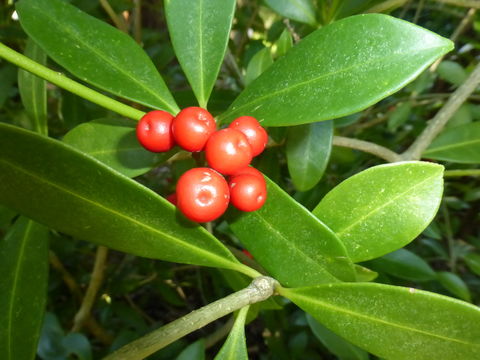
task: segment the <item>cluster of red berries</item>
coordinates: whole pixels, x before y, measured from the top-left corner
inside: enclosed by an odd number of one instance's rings
[[[179,179],[177,184],[175,200],[177,206],[186,217],[197,222],[206,222],[214,220],[225,212],[230,201],[237,209],[244,211],[255,211],[262,207],[266,199],[266,183],[262,173],[249,165],[253,157],[259,155],[265,148],[268,138],[267,133],[255,118],[248,116],[243,116],[236,119],[226,129],[216,130],[215,120],[207,110],[197,107],[190,107],[182,110],[175,117],[167,112],[158,110],[147,113],[139,122],[136,129],[137,137],[142,146],[153,152],[164,152],[170,150],[176,144],[188,151],[193,152],[205,151],[205,156],[209,167],[193,168],[184,173]],[[229,176],[228,184],[223,175]]]

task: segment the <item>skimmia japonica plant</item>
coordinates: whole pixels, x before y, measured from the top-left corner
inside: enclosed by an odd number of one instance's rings
[[[393,109],[388,125],[391,134],[405,123],[418,87],[430,80],[438,61],[453,49],[452,41],[414,24],[379,12],[386,8],[355,5],[348,2],[267,0],[264,4],[231,0],[165,0],[161,6],[170,40],[162,39],[162,48],[142,49],[141,3],[133,1],[132,20],[118,14],[106,1],[100,1],[115,27],[98,18],[104,16],[61,0],[19,0],[14,7],[26,42],[0,45],[0,57],[18,67],[18,88],[25,115],[23,122],[0,121],[0,206],[6,234],[0,243],[0,358],[5,359],[62,359],[72,355],[89,360],[93,342],[96,355],[112,359],[174,358],[203,359],[208,341],[201,340],[188,344],[183,337],[226,315],[236,313],[215,335],[225,342],[209,354],[217,359],[247,359],[250,340],[244,326],[261,318],[270,330],[282,315],[290,326],[305,329],[286,341],[291,353],[284,358],[321,358],[307,349],[306,328],[321,341],[321,352],[334,354],[341,359],[368,359],[370,355],[388,359],[480,359],[480,310],[471,302],[470,293],[452,264],[450,271],[435,270],[416,254],[403,248],[425,232],[438,233],[430,225],[442,204],[444,166],[431,160],[478,164],[480,130],[475,121],[442,130],[454,113],[476,89],[480,81],[480,70],[476,68],[457,83],[453,94],[427,125],[426,120],[400,153],[370,142],[337,134],[359,120],[358,114],[410,85],[412,94]],[[156,276],[168,295],[169,315],[156,322],[155,311],[162,301],[148,300],[147,284],[140,305],[127,294],[142,285],[128,286],[115,298],[115,282],[123,284],[133,259],[147,259]],[[216,290],[192,312],[172,309],[186,299],[181,286],[166,286],[182,267],[196,269]],[[80,239],[98,245],[88,288],[80,288],[67,269],[80,265],[71,250],[63,258],[55,253]],[[188,212],[206,192],[195,192],[190,181],[220,183],[223,204],[210,215]],[[372,160],[344,168],[342,175],[326,180],[336,161],[354,152],[336,154],[329,163],[332,146],[356,149],[370,154]],[[201,135],[200,145],[178,120],[189,108],[197,114],[213,114],[207,135]],[[270,136],[265,152],[265,134],[258,151],[233,122],[242,117],[256,118]],[[163,146],[143,132],[136,135],[137,122],[153,110],[161,110]],[[115,325],[123,320],[118,305],[126,299],[144,326],[119,334]],[[75,301],[61,310],[48,302],[47,290],[65,281]],[[274,40],[250,42],[247,35],[259,18],[269,24],[269,17],[278,21],[263,30],[279,29]],[[244,147],[239,164],[215,143],[224,134],[229,135],[229,148]],[[248,202],[249,193],[238,189],[257,182],[263,197],[259,207]],[[166,199],[179,177],[179,209]],[[266,334],[267,347],[281,353],[286,345]],[[480,257],[469,250],[469,267],[480,273]],[[281,358],[264,348],[254,358]],[[59,113],[68,131],[54,130]],[[250,50],[246,72],[238,65]],[[61,111],[46,111],[59,98]],[[252,12],[250,22],[241,19],[245,8]],[[161,39],[150,28],[143,38]],[[439,283],[461,300],[444,295]],[[155,2],[145,1],[144,17]],[[199,175],[197,180],[186,180],[181,174]],[[49,262],[57,276],[48,280]],[[266,175],[246,166],[258,155],[253,164]],[[179,81],[190,85],[191,91],[178,87]],[[228,205],[228,196],[234,196],[234,205],[242,211]],[[165,181],[164,173],[173,174],[173,180]],[[231,294],[217,290],[229,286]],[[168,87],[157,69],[167,76]],[[206,281],[198,274],[199,286]],[[67,336],[62,327],[72,328]],[[179,80],[179,66],[185,77]],[[101,287],[105,276],[109,286]],[[395,282],[389,275],[405,280]]]

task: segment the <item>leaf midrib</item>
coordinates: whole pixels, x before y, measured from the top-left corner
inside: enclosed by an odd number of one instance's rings
[[[95,48],[84,42],[81,38],[77,37],[72,32],[69,27],[59,26],[63,24],[60,23],[53,17],[50,14],[40,11],[44,8],[40,7],[35,8],[44,14],[44,15],[57,25],[60,29],[64,29],[65,32],[99,57],[102,59],[112,67],[118,70],[122,74],[145,90],[152,95],[158,100],[170,111],[175,112],[173,108],[162,98],[158,97],[157,93],[148,87],[142,82],[138,81],[135,77],[132,77],[114,62],[112,62],[109,58],[104,56],[101,52],[98,52]],[[155,73],[161,79],[160,75],[156,71]]]
[[[274,92],[270,92],[263,96],[257,97],[253,100],[238,107],[234,109],[230,112],[226,112],[223,114],[231,116],[234,114],[239,112],[242,108],[248,107],[259,102],[263,102],[264,100],[295,89],[309,84],[315,82],[322,80],[325,78],[345,72],[356,68],[360,68],[373,63],[392,59],[392,58],[408,56],[408,55],[412,56],[411,51],[405,52],[395,53],[391,55],[373,59],[362,63],[357,63],[353,65],[337,70],[322,75],[316,78],[307,80],[296,84],[289,87],[278,90]],[[427,52],[433,49],[442,48],[445,46],[438,46],[434,47],[424,48],[419,51],[414,54],[417,54],[423,52]],[[226,116],[221,116],[222,121]]]
[[[299,248],[297,247],[295,243],[290,241],[267,221],[256,211],[249,213],[255,216],[268,227],[269,230],[283,240],[288,247],[295,252],[299,253],[308,260],[312,264],[312,268],[316,267],[319,268],[332,277],[331,281],[340,281],[336,277],[329,272],[324,266],[319,265],[318,261],[310,257],[304,252]],[[322,257],[328,258],[322,254]],[[330,257],[330,259],[335,260],[334,258]]]
[[[71,191],[59,185],[38,176],[34,173],[29,172],[20,166],[17,166],[12,163],[2,159],[0,159],[0,163],[2,162],[7,165],[36,179],[40,182],[42,182],[81,200],[112,214],[125,219],[128,221],[133,223],[142,228],[142,227],[151,232],[156,233],[173,243],[181,247],[198,252],[206,258],[212,259],[212,261],[222,264],[227,264],[229,269],[237,270],[239,264],[225,259],[220,256],[208,251],[190,244],[161,231],[135,219],[114,210],[101,204],[84,197],[77,193]]]
[[[17,284],[19,276],[21,269],[21,263],[22,262],[18,261],[15,267],[13,281],[13,286],[10,298],[8,317],[7,333],[8,339],[7,338],[9,358],[11,359],[11,355],[13,354],[12,339],[13,312],[14,302],[13,300],[17,291]],[[32,224],[32,221],[28,220],[27,223],[24,234],[21,240],[21,245],[19,253],[18,259],[22,259],[25,249],[26,240],[30,233]]]
[[[294,293],[293,298],[299,299],[311,304],[315,305],[334,311],[347,314],[356,317],[368,320],[396,328],[413,332],[447,341],[456,342],[463,345],[480,347],[480,344],[477,344],[463,341],[459,339],[451,338],[420,329],[414,328],[385,320],[356,312],[327,303],[320,301],[317,299],[313,299],[311,297],[292,292],[289,293]],[[291,296],[290,299],[293,301]]]
[[[359,218],[355,221],[346,227],[342,229],[334,232],[341,238],[343,234],[359,224],[369,217],[382,209],[386,207],[401,197],[408,193],[412,191],[426,182],[438,176],[438,174],[433,174],[435,175],[430,176],[410,187],[406,190],[389,199],[389,200],[378,207],[373,209]],[[321,214],[319,214],[319,218],[321,218]]]
[[[428,155],[428,154],[432,155],[436,152],[442,151],[454,148],[460,148],[469,145],[477,143],[480,143],[480,139],[474,139],[472,140],[450,144],[438,147],[432,147],[424,152],[424,154]]]

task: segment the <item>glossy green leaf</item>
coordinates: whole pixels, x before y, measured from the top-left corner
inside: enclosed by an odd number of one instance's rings
[[[432,143],[429,147],[422,155],[426,158],[462,163],[480,163],[480,121],[467,124],[461,125],[448,129],[442,133]]]
[[[235,7],[235,0],[165,0],[165,6],[166,16],[171,39],[176,55],[201,107],[205,108],[219,72],[226,50]]]
[[[314,187],[321,179],[328,163],[332,146],[333,132],[333,121],[320,122],[296,126],[289,129],[286,146],[286,150],[288,169],[294,185],[300,191],[306,191]]]
[[[47,104],[46,81],[26,71],[20,69],[18,72],[18,85],[23,105],[31,122],[30,129],[44,135],[48,135],[47,116]],[[28,39],[24,55],[45,66],[47,59],[46,55],[44,52],[32,39]]]
[[[369,358],[368,353],[354,345],[350,343],[334,333],[317,321],[311,315],[307,314],[307,318],[308,324],[314,334],[317,338],[330,352],[336,356],[341,360],[368,360]]]
[[[163,153],[155,153],[145,150],[139,143],[137,139],[135,130],[136,122],[132,120],[124,119],[98,119],[78,126],[66,134],[63,140],[64,142],[93,157],[126,176],[131,177],[135,177],[147,172],[157,165],[165,161],[173,155],[174,151]]]
[[[466,301],[471,302],[471,295],[467,285],[459,276],[453,273],[449,272],[438,272],[437,277],[438,281],[451,293],[457,297]]]
[[[249,305],[240,310],[235,320],[232,330],[231,330],[227,339],[222,347],[218,353],[213,360],[248,360],[248,356],[245,335],[245,330],[244,330],[246,318],[249,309]]]
[[[48,229],[24,217],[20,217],[10,229],[4,239],[0,241],[0,272],[1,276],[0,285],[0,316],[1,325],[0,332],[0,352],[3,360],[31,359],[35,358],[47,296],[48,272]]]
[[[285,55],[293,46],[293,41],[292,36],[289,30],[288,29],[284,29],[277,41],[275,42],[274,47],[274,54],[275,58],[277,58]]]
[[[401,248],[413,240],[426,228],[436,214],[442,197],[443,185],[443,166],[437,164],[422,162],[399,162],[399,163],[376,166],[361,172],[349,178],[338,185],[326,195],[312,213],[330,227],[344,244],[351,259],[355,262],[363,261],[375,258]]]
[[[464,260],[471,271],[477,275],[480,276],[480,255],[475,253],[468,253],[464,258]]]
[[[429,360],[437,358],[442,360],[475,359],[480,358],[480,308],[461,301],[429,292],[414,289],[371,283],[339,283],[296,289],[281,289],[280,293],[292,301],[332,331],[352,343],[380,357],[388,359],[406,359]]]
[[[471,108],[472,110],[471,104],[465,103],[458,108],[458,109],[452,116],[445,126],[445,130],[461,125],[467,124],[472,122],[472,115]]]
[[[205,341],[202,339],[200,339],[191,344],[184,349],[176,358],[176,360],[205,360]]]
[[[339,280],[354,281],[355,276],[352,264],[346,255],[345,249],[334,233],[306,209],[294,200],[274,183],[267,179],[267,201],[261,209],[253,212],[234,212],[228,220],[234,233],[253,256],[272,276],[285,286],[303,286],[324,283],[335,282]]]
[[[270,68],[244,90],[225,113],[220,117],[222,122],[228,122],[239,116],[247,114],[255,117],[266,126],[284,126],[301,124],[331,119],[355,113],[375,103],[398,90],[411,81],[436,59],[452,49],[452,42],[426,30],[402,20],[379,14],[369,14],[351,17],[335,22],[316,31],[304,38],[283,57],[279,58]]]
[[[459,86],[465,81],[468,76],[465,70],[461,65],[457,63],[452,61],[444,60],[439,65],[437,69],[437,74],[438,72],[439,77],[453,85]]]
[[[436,278],[436,274],[426,261],[414,253],[404,249],[400,249],[382,257],[368,262],[368,266],[377,271],[383,272],[397,277],[403,279],[414,281],[428,281]]]
[[[355,264],[354,266],[356,274],[356,278],[357,282],[367,282],[375,280],[378,276],[378,273],[368,268]]]
[[[150,107],[165,110],[175,114],[179,110],[173,98],[151,60],[143,50],[132,38],[104,22],[97,19],[83,12],[63,0],[22,0],[17,3],[16,8],[23,28],[46,52],[54,60],[70,72],[82,80],[121,97],[132,100]]]
[[[411,113],[412,107],[410,102],[406,102],[397,106],[390,115],[387,123],[387,127],[390,132],[394,132],[409,119]]]
[[[260,76],[269,66],[273,64],[273,61],[270,50],[269,48],[264,48],[256,53],[252,58],[248,64],[245,76],[245,84],[248,85],[254,80]]]
[[[128,253],[151,258],[238,270],[250,269],[239,263],[223,245],[202,227],[187,221],[170,203],[150,190],[120,174],[96,160],[63,143],[8,125],[0,124],[0,184],[0,202],[47,226],[70,235]]]
[[[315,26],[317,22],[315,14],[315,9],[312,0],[264,0],[270,7],[281,15],[290,19]]]

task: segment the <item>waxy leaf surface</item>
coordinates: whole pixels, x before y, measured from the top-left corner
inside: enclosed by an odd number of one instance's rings
[[[247,348],[245,334],[245,325],[246,317],[250,306],[246,306],[240,310],[236,318],[232,329],[231,330],[227,339],[218,353],[213,360],[248,360]]]
[[[235,0],[165,0],[165,8],[169,32],[176,55],[201,107],[206,107],[222,63],[227,46],[235,7]]]
[[[414,253],[405,249],[399,249],[391,253],[387,254],[380,258],[370,261],[367,266],[377,271],[382,272],[404,279],[414,281],[425,281],[434,280],[437,275],[427,262],[422,258]]]
[[[311,0],[266,0],[267,5],[277,12],[283,16],[299,22],[305,23],[314,26],[316,25],[315,8]]]
[[[332,231],[274,183],[267,179],[267,200],[262,208],[253,212],[234,212],[228,221],[234,233],[253,256],[270,274],[285,286],[304,286],[338,281],[338,279],[346,281],[355,281],[355,274],[352,264],[346,255],[345,248]]]
[[[47,116],[47,96],[46,81],[24,70],[19,69],[18,76],[18,86],[22,101],[31,124],[30,129],[44,135],[48,135]],[[24,55],[45,66],[47,59],[45,52],[31,39],[28,39]]]
[[[57,230],[79,238],[132,254],[157,259],[238,270],[245,269],[222,244],[202,227],[188,221],[166,200],[152,191],[120,174],[96,160],[63,143],[8,125],[0,124],[0,193],[0,202],[37,221]]]
[[[468,287],[466,283],[462,279],[462,278],[455,274],[451,272],[442,271],[437,273],[438,280],[442,285],[444,287],[452,294],[461,299],[466,301],[471,302],[471,295]]]
[[[3,360],[31,359],[35,358],[47,297],[48,273],[48,229],[24,217],[19,217],[4,238],[0,240],[0,321],[2,325],[0,329],[0,353]]]
[[[425,158],[448,161],[459,163],[467,163],[476,164],[480,163],[480,122],[472,122],[474,123],[465,124],[453,127],[442,132],[439,137],[435,139],[426,151],[421,155]]]
[[[151,60],[139,45],[129,36],[106,23],[91,16],[64,1],[58,0],[20,0],[16,6],[22,27],[46,52],[55,61],[77,77],[93,85],[119,96],[145,105],[153,108],[166,110],[174,114],[179,110],[173,98]]]
[[[329,160],[332,145],[333,133],[333,121],[326,121],[315,123],[295,126],[289,129],[286,150],[288,169],[295,187],[300,191],[307,191],[314,187],[320,180],[325,170]]]
[[[337,118],[360,111],[397,91],[411,81],[435,60],[453,48],[452,42],[418,26],[386,15],[376,14],[370,14],[350,17],[333,23],[310,34],[279,59],[241,93],[227,111],[220,118],[222,122],[227,123],[239,116],[246,115],[255,116],[264,126],[287,126]]]
[[[480,309],[467,303],[444,296],[415,289],[369,283],[340,283],[293,289],[281,289],[280,294],[288,298],[328,328],[352,343],[382,358],[389,359],[410,359],[423,360],[440,359],[444,360],[475,359],[480,358]]]
[[[421,162],[399,162],[399,163],[376,166],[361,172],[349,178],[338,185],[327,194],[313,211],[315,215],[334,231],[338,237],[344,244],[350,257],[354,262],[358,262],[372,259],[401,248],[416,238],[427,226],[436,214],[442,197],[443,185],[443,166],[431,163]]]
[[[144,174],[173,155],[174,151],[170,151],[165,153],[155,153],[148,151],[141,146],[137,139],[135,129],[137,122],[126,119],[100,119],[79,125],[66,134],[62,141],[93,157],[126,176],[131,177],[135,177]]]

